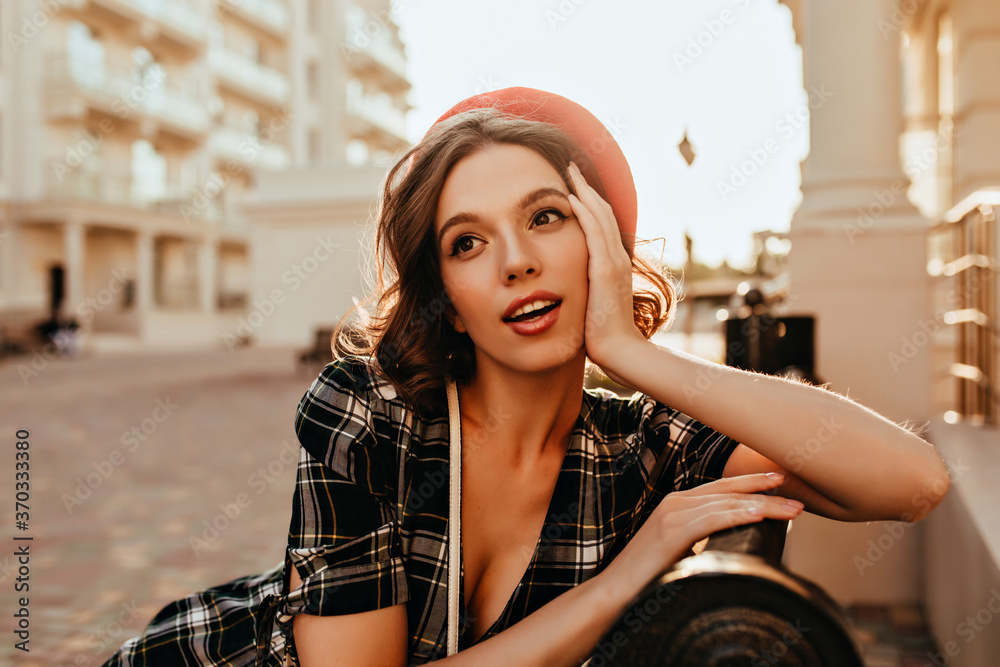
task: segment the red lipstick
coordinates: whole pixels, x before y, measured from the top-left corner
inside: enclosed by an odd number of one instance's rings
[[[542,333],[552,327],[558,320],[561,307],[561,299],[556,295],[550,292],[539,290],[513,300],[508,306],[504,313],[503,320],[514,332],[520,335],[536,335]],[[541,307],[531,310],[525,313],[519,311],[536,303]],[[516,316],[523,319],[510,319]]]

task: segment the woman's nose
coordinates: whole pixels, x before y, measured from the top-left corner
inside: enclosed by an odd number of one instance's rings
[[[504,260],[501,270],[505,282],[510,282],[531,275],[537,275],[540,270],[540,262],[536,252],[529,242],[519,238],[511,238],[506,241]]]

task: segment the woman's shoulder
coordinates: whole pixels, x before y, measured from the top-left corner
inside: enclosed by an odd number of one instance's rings
[[[739,442],[688,415],[648,395],[637,393],[625,398],[605,390],[586,390],[584,401],[590,412],[585,418],[599,459],[610,461],[612,470],[619,472],[631,468],[633,463],[642,462],[643,478],[665,474],[671,489],[686,488],[721,477],[726,461]]]
[[[376,421],[384,422],[394,413],[398,416],[399,408],[389,404],[396,402],[396,391],[394,386],[381,376],[376,365],[371,359],[362,357],[344,357],[328,363],[319,373],[302,397],[296,409],[295,428],[301,440],[308,450],[307,439],[320,441],[326,450],[327,441],[335,439],[334,433],[358,436],[368,431],[374,431]]]
[[[583,415],[585,426],[597,442],[615,451],[650,445],[654,435],[667,435],[675,438],[682,432],[707,428],[677,409],[641,392],[624,396],[603,388],[587,388],[584,393],[584,410]]]
[[[610,433],[627,433],[641,426],[643,421],[647,420],[656,412],[677,412],[671,408],[640,392],[625,396],[601,387],[584,389],[584,409],[586,421],[601,432]]]
[[[379,373],[376,364],[369,359],[361,357],[344,357],[327,364],[319,373],[298,404],[294,427],[300,444],[313,458],[326,464],[335,471],[353,478],[351,466],[357,463],[356,454],[362,451],[377,452],[390,458],[410,419],[405,408],[397,397],[396,388]]]
[[[404,398],[404,394],[371,356],[344,356],[329,363],[323,368],[307,392],[300,407],[315,398],[326,404],[349,406],[355,411],[362,409],[373,413],[387,422],[395,425],[412,422],[426,425],[434,424],[447,417],[446,406],[440,409],[418,408]],[[443,398],[445,390],[443,384],[440,390]]]
[[[376,363],[371,357],[347,356],[336,359],[324,366],[310,388],[309,393],[317,395],[328,394],[350,394],[358,398],[380,399],[384,401],[396,400],[398,394],[395,387],[380,371]]]

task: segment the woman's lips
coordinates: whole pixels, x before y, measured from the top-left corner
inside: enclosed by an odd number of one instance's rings
[[[561,308],[561,302],[548,311],[544,313],[536,319],[532,319],[528,321],[509,321],[504,323],[509,327],[517,334],[527,336],[540,334],[548,330],[557,322]]]
[[[537,290],[527,295],[518,298],[512,301],[502,315],[502,319],[507,320],[520,308],[538,301],[548,301],[557,302],[561,300],[559,296],[551,292],[544,290]]]

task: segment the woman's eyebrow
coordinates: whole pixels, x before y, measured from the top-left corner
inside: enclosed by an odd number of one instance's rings
[[[558,189],[550,187],[545,187],[529,192],[517,202],[516,208],[523,210],[529,207],[536,202],[546,197],[555,196],[568,201],[568,195],[564,192]],[[460,212],[449,218],[443,225],[438,235],[438,245],[440,246],[445,235],[448,229],[457,224],[468,222],[478,222],[479,218],[476,214],[467,212]]]
[[[438,235],[438,245],[441,245],[444,237],[449,228],[455,225],[466,222],[476,222],[480,219],[475,214],[466,212],[461,212],[449,218],[443,225]]]
[[[568,201],[568,195],[564,192],[555,188],[549,187],[545,187],[531,192],[525,195],[518,203],[518,208],[523,209],[527,208],[539,200],[549,196],[556,196]]]

